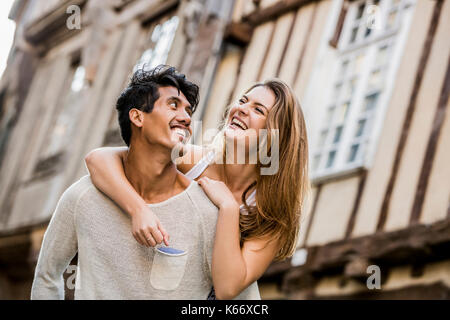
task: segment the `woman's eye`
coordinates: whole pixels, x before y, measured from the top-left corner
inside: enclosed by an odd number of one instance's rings
[[[177,106],[176,102],[171,102],[170,101],[169,106],[176,108]]]
[[[264,113],[262,109],[258,108],[256,108],[256,111],[263,115],[264,115]]]
[[[239,102],[240,104],[244,104],[245,102],[245,100],[244,99],[240,99]]]

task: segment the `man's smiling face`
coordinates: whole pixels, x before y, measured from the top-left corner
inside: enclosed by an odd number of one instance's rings
[[[152,111],[148,113],[142,112],[143,118],[141,133],[144,139],[150,144],[163,146],[170,150],[179,143],[187,141],[192,133],[190,125],[191,123],[192,107],[184,94],[175,87],[170,86],[168,87],[162,87],[158,88],[159,98],[155,101],[154,106]]]

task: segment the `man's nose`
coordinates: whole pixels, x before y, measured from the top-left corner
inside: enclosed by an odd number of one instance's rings
[[[191,117],[188,112],[184,110],[179,110],[181,111],[177,112],[177,118],[176,116],[177,121],[181,122],[182,123],[187,126],[189,126],[191,123]]]

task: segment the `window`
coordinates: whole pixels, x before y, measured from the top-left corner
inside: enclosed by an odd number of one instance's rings
[[[328,157],[328,158],[326,166],[327,168],[331,167],[334,163],[336,152],[336,150],[333,150],[329,152]]]
[[[363,134],[364,130],[365,122],[366,124],[366,119],[362,119],[358,121],[358,124],[356,132],[355,137],[359,137]]]
[[[355,161],[357,153],[359,148],[359,144],[355,144],[351,146],[350,155],[349,154],[348,162],[352,162]]]
[[[333,144],[338,143],[340,140],[343,126],[340,126],[335,129],[335,133],[333,141]]]
[[[54,122],[47,135],[40,156],[41,159],[46,159],[54,156],[59,153],[63,152],[65,147],[70,144],[70,138],[76,124],[76,120],[80,109],[78,105],[81,90],[85,87],[85,68],[77,63],[71,66],[72,70],[68,79],[69,81],[69,88],[65,92],[60,102],[57,103],[62,104],[58,109]]]
[[[319,132],[317,142],[313,147],[312,154],[312,177],[320,177],[357,167],[364,166],[370,138],[373,134],[374,122],[380,112],[380,104],[386,95],[386,83],[391,70],[396,68],[392,61],[392,57],[397,45],[404,12],[409,8],[410,0],[358,0],[350,3],[342,29],[342,34],[337,45],[337,54],[334,77],[330,78],[330,84],[331,90],[326,99],[327,108],[323,116],[322,127],[318,128]]]
[[[85,72],[84,66],[80,65],[79,55],[72,63],[68,72],[63,81],[61,91],[54,106],[50,112],[51,116],[47,125],[45,125],[47,132],[46,132],[39,151],[38,159],[34,166],[33,170],[28,178],[32,180],[55,174],[63,169],[67,158],[68,150],[70,152],[71,140],[76,131],[80,116],[83,93],[81,91],[86,89]]]
[[[161,22],[155,25],[150,31],[147,39],[146,48],[133,69],[133,72],[139,69],[149,70],[160,64],[164,64],[166,61],[178,26],[179,20],[177,16],[174,16],[164,22]]]

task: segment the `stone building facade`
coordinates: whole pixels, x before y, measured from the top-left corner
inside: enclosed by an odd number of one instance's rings
[[[0,84],[0,299],[28,299],[35,264],[44,232],[58,199],[65,188],[87,172],[82,158],[92,149],[100,146],[121,144],[114,106],[117,97],[135,68],[166,63],[175,66],[201,87],[201,101],[194,119],[204,121],[194,136],[199,144],[204,131],[218,126],[229,103],[254,82],[273,77],[280,77],[293,87],[304,109],[309,135],[312,192],[303,214],[297,253],[289,260],[272,264],[259,282],[262,298],[303,299],[340,298],[450,298],[450,117],[448,109],[450,86],[450,2],[437,0],[232,0],[228,1],[208,0],[51,0],[16,0],[10,13],[17,27],[7,67]],[[368,278],[380,271],[380,287],[368,288]]]

